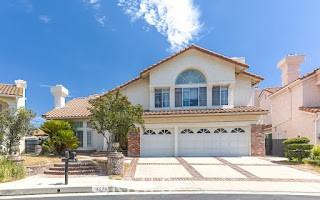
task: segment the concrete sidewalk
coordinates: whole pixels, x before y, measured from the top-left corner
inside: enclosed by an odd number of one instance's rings
[[[43,176],[44,175],[37,175],[13,182],[0,184],[0,195],[13,195],[34,194],[57,193],[71,193],[94,192],[108,192],[112,191],[121,192],[134,192],[132,191],[140,192],[185,191],[210,191],[233,192],[267,192],[276,194],[281,193],[286,193],[291,194],[295,193],[312,194],[320,195],[320,184],[313,182],[284,182],[250,181],[137,181],[115,180],[111,180],[104,176],[94,176],[70,177],[69,181],[69,185],[63,185],[64,181],[63,177],[56,178]]]

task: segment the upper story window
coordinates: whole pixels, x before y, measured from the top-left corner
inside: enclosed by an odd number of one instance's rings
[[[181,107],[202,106],[206,106],[207,104],[207,88],[205,87],[200,87],[196,85],[196,86],[192,87],[192,84],[205,84],[206,82],[205,76],[200,72],[196,70],[193,69],[182,72],[177,78],[176,81],[176,85],[188,85],[188,87],[176,87],[175,90],[175,107]]]
[[[167,88],[162,88],[158,89],[155,89],[155,108],[162,108],[169,107],[170,105],[170,90]]]
[[[176,84],[178,85],[183,84],[205,84],[206,82],[205,76],[200,72],[197,70],[192,69],[190,70],[185,71],[180,74],[179,75],[176,80]]]
[[[207,88],[205,87],[197,87],[195,88],[176,88],[175,91],[175,106],[178,107],[183,107],[202,106],[206,106],[207,104]]]
[[[214,86],[212,89],[212,105],[215,106],[228,105],[228,86]]]

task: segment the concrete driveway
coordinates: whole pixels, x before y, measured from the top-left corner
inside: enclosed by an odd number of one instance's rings
[[[320,176],[312,173],[299,170],[286,166],[273,163],[263,158],[251,157],[169,157],[167,158],[135,158],[132,160],[130,169],[126,175],[127,180],[144,181],[156,181],[160,180],[171,181],[186,181],[190,180],[207,181],[264,181],[287,182],[320,182]]]

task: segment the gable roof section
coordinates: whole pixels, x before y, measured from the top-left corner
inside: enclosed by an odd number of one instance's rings
[[[18,96],[23,96],[23,89],[16,86],[17,85],[12,84],[8,84],[0,83],[0,95]]]
[[[90,96],[88,97],[82,97],[73,99],[67,102],[65,106],[62,108],[56,108],[42,115],[42,117],[46,118],[47,119],[72,119],[87,118],[91,114],[89,110],[88,109],[91,105],[90,106],[89,100],[95,97],[96,96]]]
[[[242,66],[243,67],[248,68],[250,67],[246,64],[235,60],[218,53],[212,51],[198,46],[194,44],[191,45],[174,54],[169,56],[162,60],[146,68],[142,71],[140,73],[141,75],[151,70],[168,61],[174,58],[191,49],[195,49],[200,51],[204,53],[218,58],[231,63]]]
[[[304,75],[305,76],[300,77],[288,84],[280,88],[271,95],[272,96],[277,94],[281,91],[283,91],[283,89],[287,88],[293,85],[298,81],[304,81],[302,80],[306,79],[315,74],[318,72],[320,72],[320,67],[317,68],[311,72]]]

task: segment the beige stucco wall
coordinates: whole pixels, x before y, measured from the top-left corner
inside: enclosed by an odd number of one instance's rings
[[[317,81],[318,81],[317,76],[311,76],[310,78],[306,79],[302,82],[303,92],[303,105],[306,106],[320,106],[320,86],[316,85]]]
[[[138,104],[142,105],[144,109],[149,109],[149,80],[147,79],[140,79],[136,81],[127,86],[122,89],[121,88],[121,93],[127,96],[130,102],[134,104]]]
[[[269,97],[270,93],[267,91],[262,91],[262,93],[256,93],[256,95],[260,95],[257,98],[257,102],[256,106],[258,106],[269,111],[271,111],[271,101]],[[266,115],[264,115],[261,117],[262,123],[263,124],[267,125],[272,123],[271,116],[271,112],[270,112]]]
[[[308,87],[309,89],[311,83],[304,84],[303,82],[298,82],[291,87],[292,88],[287,89],[282,92],[271,97],[272,112],[273,138],[276,139],[281,139],[302,136],[308,137],[312,143],[318,143],[318,140],[315,136],[315,115],[311,113],[304,112],[298,109],[303,106],[308,106],[304,104],[307,102],[309,103],[314,101],[310,99],[314,98],[308,89],[306,93],[306,85],[310,85]]]
[[[159,87],[166,86],[175,85],[175,81],[178,75],[182,72],[188,69],[196,69],[202,72],[206,78],[208,84],[217,84],[235,82],[235,65],[222,60],[198,51],[194,50],[190,50],[162,64],[161,67],[154,68],[150,73],[150,86],[154,87],[161,86]]]
[[[254,101],[254,89],[251,85],[251,81],[248,78],[241,75],[240,75],[238,76],[237,76],[234,88],[234,106],[252,106]]]

